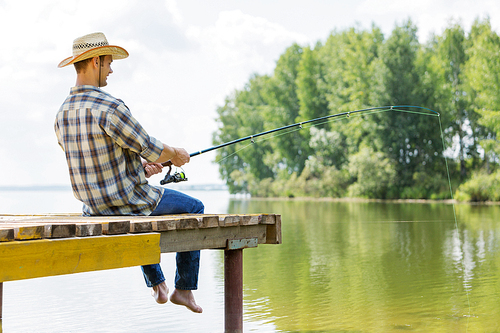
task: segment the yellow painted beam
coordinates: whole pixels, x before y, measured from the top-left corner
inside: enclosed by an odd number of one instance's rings
[[[158,263],[160,262],[160,233],[146,233],[144,234],[132,234],[108,236],[86,237],[79,237],[63,239],[46,239],[27,241],[16,241],[0,243],[0,282],[75,273]]]

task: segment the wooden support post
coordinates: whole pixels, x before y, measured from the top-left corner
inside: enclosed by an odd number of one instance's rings
[[[225,296],[225,333],[243,333],[243,249],[236,249],[234,250],[225,250],[224,256]]]

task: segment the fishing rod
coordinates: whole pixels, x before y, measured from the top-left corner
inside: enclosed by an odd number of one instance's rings
[[[202,150],[190,154],[190,157],[192,157],[238,143],[249,140],[253,143],[255,138],[288,129],[296,127],[302,128],[302,125],[314,123],[333,118],[344,116],[348,118],[353,114],[370,111],[375,111],[379,110],[390,111],[390,110],[406,112],[411,112],[406,110],[399,110],[396,108],[413,108],[425,110],[433,112],[435,115],[440,116],[438,112],[424,107],[407,105],[402,105],[398,106],[392,106],[372,107],[364,109],[349,111],[331,115],[316,118],[292,124],[255,134],[237,139],[224,143]],[[164,179],[159,183],[163,185],[174,182],[175,183],[189,180],[186,177],[184,172],[177,172],[171,175],[172,165],[172,161],[168,161],[160,164],[163,166],[168,166],[169,170]]]

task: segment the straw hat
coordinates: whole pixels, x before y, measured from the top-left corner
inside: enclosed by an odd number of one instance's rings
[[[128,52],[123,48],[118,46],[110,45],[103,33],[98,32],[98,33],[89,34],[78,38],[73,41],[73,56],[65,59],[59,63],[58,67],[61,68],[79,61],[103,55],[112,55],[113,59],[123,59],[128,57]]]

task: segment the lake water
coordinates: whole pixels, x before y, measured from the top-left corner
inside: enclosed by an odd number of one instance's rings
[[[187,192],[205,201],[207,213],[277,213],[282,215],[283,245],[264,245],[244,251],[244,332],[500,332],[500,206],[455,205],[440,203],[399,203],[291,200],[256,200],[232,198],[225,191],[205,192]],[[199,290],[194,293],[197,301],[204,309],[204,314],[195,314],[173,304],[157,305],[145,286],[140,268],[136,267],[10,282],[4,283],[3,332],[220,332],[224,329],[224,301],[223,252],[215,250],[202,251]],[[68,191],[0,191],[0,213],[78,212],[81,206]],[[163,254],[161,258],[167,281],[172,289],[175,264],[173,254]]]

